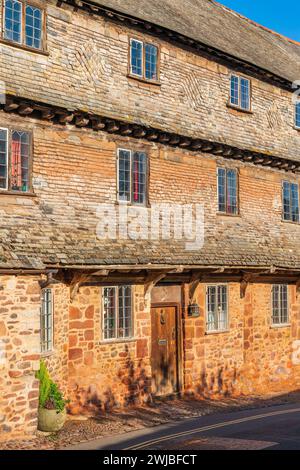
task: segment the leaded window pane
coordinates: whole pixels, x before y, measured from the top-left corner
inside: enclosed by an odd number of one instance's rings
[[[298,184],[286,182],[283,182],[283,219],[287,221],[299,222],[299,189]]]
[[[240,107],[245,110],[250,110],[250,80],[236,75],[231,75],[230,92],[230,103],[234,106]]]
[[[227,170],[227,212],[230,214],[236,214],[237,212],[237,174],[236,170]]]
[[[241,104],[241,108],[248,110],[250,107],[250,83],[248,79],[241,78],[240,81],[240,88]]]
[[[37,49],[41,49],[42,45],[42,12],[39,8],[35,8],[31,6],[26,6],[25,25],[25,35],[26,45]]]
[[[18,43],[22,43],[22,2],[15,0],[5,0],[5,9],[4,32],[4,38]]]
[[[132,291],[130,286],[121,286],[117,287],[108,287],[103,289],[103,333],[104,339],[110,339],[127,338],[132,336]]]
[[[272,288],[272,321],[273,325],[287,324],[289,322],[288,303],[288,285],[274,285]]]
[[[131,195],[131,152],[126,150],[119,150],[118,167],[118,172],[119,172],[118,176],[119,190],[119,201],[130,201]]]
[[[11,161],[11,189],[25,192],[29,190],[29,166],[30,144],[30,140],[28,132],[13,131],[12,134]]]
[[[158,50],[156,46],[149,44],[145,44],[145,78],[151,80],[157,80],[157,60]]]
[[[231,89],[230,98],[231,104],[236,105],[234,106],[239,106],[239,79],[238,77],[233,75],[232,77],[231,75]]]
[[[143,43],[139,41],[132,39],[131,42],[131,73],[138,76],[142,76],[143,74]]]
[[[227,285],[220,285],[216,286],[207,286],[207,331],[222,331],[226,330],[228,326],[227,297]]]
[[[7,184],[8,158],[8,131],[5,129],[0,129],[0,188],[3,189],[7,189]]]
[[[300,101],[295,104],[295,124],[297,128],[300,128]]]
[[[226,212],[226,170],[222,168],[219,168],[218,171],[218,208],[219,212]]]
[[[135,152],[133,158],[133,189],[132,187],[133,195],[133,202],[137,204],[144,204],[146,201],[146,155],[141,152]]]
[[[223,213],[232,214],[234,215],[238,213],[238,184],[237,171],[233,169],[218,168],[218,211]]]
[[[52,351],[53,347],[53,310],[52,289],[43,289],[42,292],[41,318],[40,333],[41,331],[41,352],[47,352]]]

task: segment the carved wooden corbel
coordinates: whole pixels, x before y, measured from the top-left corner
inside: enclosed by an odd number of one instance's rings
[[[158,282],[159,282],[166,277],[167,273],[168,272],[156,272],[152,273],[149,273],[146,278],[144,286],[144,296],[148,295],[146,294],[151,294],[152,290]]]
[[[190,305],[193,303],[196,291],[198,287],[201,282],[202,278],[202,275],[198,272],[196,272],[192,274],[189,284],[189,303]]]
[[[61,282],[57,279],[56,280],[53,276],[59,271],[55,270],[57,271],[52,271],[48,273],[47,274],[47,278],[39,281],[39,286],[40,284],[41,289],[45,289],[46,288],[50,285],[56,284]]]
[[[253,274],[244,274],[242,279],[240,283],[240,298],[243,299],[245,298],[247,288],[250,282],[253,281]]]
[[[72,303],[74,300],[78,292],[81,285],[88,281],[91,277],[90,272],[89,274],[80,272],[76,273],[74,273],[73,277],[70,283],[70,302]]]

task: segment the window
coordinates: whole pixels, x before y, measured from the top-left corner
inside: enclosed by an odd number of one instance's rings
[[[227,285],[211,285],[207,287],[206,297],[207,297],[206,303],[207,305],[207,331],[225,331],[228,327],[228,304]]]
[[[43,50],[43,38],[44,18],[44,14],[43,10],[24,1],[16,0],[5,0],[4,9],[4,39],[22,45],[35,49]]]
[[[107,340],[112,339],[130,338],[132,335],[132,290],[130,286],[120,286],[116,287],[107,287],[103,288],[103,338]]]
[[[218,212],[234,215],[238,214],[238,183],[237,170],[233,169],[218,168]]]
[[[283,182],[283,220],[295,222],[299,222],[299,189],[298,184],[294,183],[287,182]]]
[[[118,154],[118,200],[135,204],[144,205],[146,204],[147,196],[147,157],[145,153],[141,152],[132,152],[129,150],[119,149]]]
[[[295,108],[295,124],[296,128],[299,128],[300,130],[300,101],[298,101],[297,103],[296,101]]]
[[[141,41],[134,39],[130,39],[130,74],[150,81],[158,81],[158,47],[152,44],[144,43]]]
[[[286,324],[289,322],[288,303],[288,285],[273,285],[272,290],[272,325],[279,325]]]
[[[230,98],[230,104],[241,109],[246,110],[250,110],[250,80],[236,75],[231,75]]]
[[[16,130],[0,129],[0,190],[10,190],[15,191],[28,192],[30,188],[30,173],[29,175],[31,152],[31,135],[27,132]]]
[[[53,347],[53,298],[51,289],[47,288],[42,290],[41,318],[41,326],[40,324],[41,332],[41,353],[52,351]]]

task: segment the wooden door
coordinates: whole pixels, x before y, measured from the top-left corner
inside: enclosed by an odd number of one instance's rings
[[[151,310],[152,336],[152,352],[151,356],[152,368],[152,392],[157,395],[169,395],[178,392],[178,358],[177,333],[178,329],[177,320],[177,308],[172,306],[163,306],[161,307],[153,307]]]

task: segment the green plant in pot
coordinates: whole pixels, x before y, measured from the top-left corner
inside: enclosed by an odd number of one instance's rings
[[[45,362],[41,361],[39,370],[36,375],[36,378],[40,381],[39,398],[38,423],[38,430],[46,432],[57,432],[63,427],[66,417],[66,405],[67,401],[64,399],[62,394],[59,390],[57,384],[51,379],[48,371]]]

